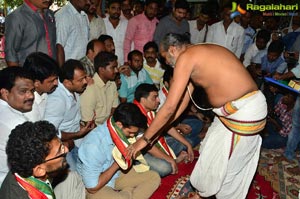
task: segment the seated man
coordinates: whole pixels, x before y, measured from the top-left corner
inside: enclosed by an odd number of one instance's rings
[[[34,86],[35,90],[34,94],[35,98],[31,111],[24,114],[29,120],[33,122],[42,120],[44,116],[46,103],[48,98],[48,94],[54,92],[58,85],[58,81],[59,67],[55,60],[46,54],[39,52],[35,52],[27,56],[23,68],[30,72],[34,78]]]
[[[295,102],[295,96],[294,96],[290,93],[287,94],[280,98],[279,102],[275,105],[273,113],[269,114],[266,125],[267,135],[263,137],[262,146],[264,148],[274,149],[278,148],[285,147],[288,139],[288,134],[290,133],[292,126],[292,115],[293,109]]]
[[[116,85],[114,81],[117,73],[118,72],[117,67],[118,65],[117,60],[117,56],[111,53],[107,52],[100,52],[94,59],[95,70],[96,72],[93,77],[93,84],[87,86],[86,90],[81,94],[80,99],[81,120],[85,123],[90,121],[95,120],[96,125],[103,124],[112,113],[119,103],[118,94]]]
[[[94,68],[94,59],[96,55],[100,52],[106,51],[105,50],[105,48],[104,43],[96,39],[94,39],[90,41],[89,42],[87,45],[86,56],[80,59],[81,62],[84,67],[87,77],[88,84],[91,84],[93,81],[91,79],[95,73],[96,72]]]
[[[9,170],[7,162],[7,157],[5,152],[7,141],[12,130],[19,124],[21,124],[28,120],[28,118],[24,116],[24,113],[31,111],[33,106],[34,98],[34,79],[32,75],[26,70],[22,67],[15,66],[17,67],[8,67],[0,71],[0,135],[0,187]]]
[[[159,136],[157,141],[156,141],[154,146],[148,152],[155,157],[152,157],[148,159],[149,154],[145,154],[145,158],[150,167],[150,168],[160,173],[161,165],[159,160],[151,162],[154,158],[157,159],[155,153],[151,152],[156,147],[160,149],[166,156],[166,158],[163,157],[162,160],[169,162],[171,166],[174,161],[169,161],[169,159],[176,159],[176,162],[187,161],[192,161],[194,157],[193,154],[193,150],[191,145],[174,127],[170,127],[167,132],[171,136]],[[148,125],[150,125],[155,116],[156,112],[155,111],[159,104],[158,90],[154,84],[142,84],[137,87],[135,94],[135,99],[133,103],[137,105],[140,109],[143,114],[147,117]]]
[[[162,83],[162,78],[164,73],[164,69],[163,69],[161,64],[157,58],[158,58],[158,51],[159,51],[158,47],[156,43],[152,41],[151,41],[147,43],[146,43],[143,48],[144,56],[144,61],[143,65],[144,69],[148,72],[153,82],[156,86],[159,89]]]
[[[62,141],[69,143],[70,152],[67,156],[67,160],[71,170],[75,170],[76,166],[77,155],[77,151],[80,144],[82,138],[94,128],[94,121],[90,121],[85,125],[80,125],[81,116],[80,113],[80,99],[79,95],[84,91],[87,85],[86,74],[83,66],[80,61],[76,60],[70,59],[63,64],[60,71],[58,87],[53,93],[49,94],[45,110],[44,119],[52,123],[58,129],[61,136]],[[74,147],[72,150],[71,146]]]
[[[134,93],[137,86],[143,83],[153,84],[153,82],[149,74],[143,67],[143,55],[140,51],[136,50],[132,50],[128,55],[128,61],[131,71],[130,70],[130,75],[129,77],[123,74],[121,74],[121,82],[122,82],[121,86],[119,90],[119,95],[122,103],[123,102],[132,102],[134,99]]]
[[[286,68],[287,63],[285,61],[282,55],[283,49],[284,51],[284,46],[282,42],[279,40],[274,40],[269,46],[267,52],[267,54],[262,57],[261,60],[257,61],[256,60],[255,69],[251,69],[250,72],[252,76],[260,89],[261,85],[262,86],[264,77],[272,77],[275,73],[277,70],[277,68]]]
[[[8,162],[10,166],[10,171],[7,175],[0,189],[0,194],[2,199],[9,199],[14,198],[19,199],[42,198],[55,198],[54,192],[49,180],[52,174],[67,167],[66,156],[69,150],[61,141],[57,136],[57,131],[53,125],[45,121],[40,121],[35,123],[27,122],[17,126],[11,133],[8,140],[6,150]]]
[[[245,67],[247,67],[252,63],[254,58],[258,53],[262,54],[266,54],[267,49],[266,48],[268,43],[270,39],[270,35],[271,35],[269,31],[263,29],[258,32],[256,36],[255,42],[249,46],[245,53],[243,63]]]
[[[140,128],[145,128],[147,124],[146,122],[146,118],[135,105],[128,103],[123,103],[117,107],[112,117],[111,117],[103,124],[98,126],[84,138],[78,152],[77,170],[82,177],[87,191],[87,198],[94,199],[122,198],[135,199],[144,199],[149,198],[159,185],[160,179],[157,173],[152,171],[136,172],[134,168],[129,166],[126,170],[122,170],[119,165],[114,159],[112,152],[115,146],[125,148],[125,143],[129,144],[129,138],[133,138],[138,132]]]

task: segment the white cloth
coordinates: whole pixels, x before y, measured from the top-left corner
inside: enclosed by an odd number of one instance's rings
[[[247,50],[244,57],[243,65],[246,67],[247,67],[252,63],[250,62],[256,63],[254,62],[253,62],[256,55],[260,53],[261,57],[261,58],[267,53],[267,49],[259,50],[256,45],[256,43],[253,43]]]
[[[23,113],[12,108],[7,102],[0,99],[0,187],[9,170],[7,163],[6,146],[9,136],[11,132],[16,126],[25,122],[29,120],[24,116],[24,114]]]
[[[227,199],[242,199],[246,197],[250,184],[255,173],[259,157],[261,143],[261,139],[260,135],[248,136],[240,136],[240,140],[236,145],[230,157],[230,153],[233,133],[227,129],[217,117],[216,117],[212,125],[209,129],[202,143],[199,151],[200,156],[191,175],[191,183],[199,192],[202,197],[206,197],[214,195],[218,198]],[[259,92],[249,97],[237,100],[233,102],[238,111],[226,117],[229,118],[244,121],[259,120],[265,118],[267,114],[267,104],[264,96],[259,90]],[[218,115],[222,115],[221,108],[213,110]]]
[[[128,20],[121,18],[120,19],[119,23],[115,29],[109,20],[109,17],[105,17],[104,20],[105,25],[107,34],[111,36],[113,39],[115,46],[115,53],[118,57],[118,61],[122,66],[124,63],[124,47],[123,49],[124,43],[126,30],[127,28]]]
[[[190,20],[189,22],[188,20],[191,37],[190,38],[192,44],[203,43],[205,38],[205,33],[206,35],[208,27],[207,25],[203,25],[205,26],[199,31],[197,27],[197,20]]]
[[[244,33],[244,29],[238,24],[233,21],[229,26],[227,29],[227,32],[225,32],[223,21],[220,21],[210,26],[208,30],[206,41],[208,43],[215,43],[220,45],[226,48],[234,53],[237,57],[238,58],[240,58],[244,42],[244,37],[245,37]]]
[[[63,84],[59,82],[58,86],[54,92],[48,95],[44,117],[44,119],[52,123],[60,132],[62,131],[67,133],[70,132],[78,132],[80,129],[80,121],[81,117],[80,112],[80,100],[78,92],[73,94],[68,90],[64,86]],[[82,139],[83,138],[74,140],[76,146],[79,147]]]
[[[55,14],[56,24],[56,29],[57,39],[56,43],[62,45],[64,49],[65,56],[65,60],[72,59],[80,59],[85,56],[86,52],[86,47],[88,43],[89,39],[89,31],[88,18],[84,11],[78,12],[70,2],[64,6]]]
[[[99,16],[95,17],[93,17],[91,21],[89,23],[89,40],[98,39],[100,35],[105,34],[106,34],[106,30],[105,25],[103,19]]]
[[[34,95],[35,97],[34,102],[32,107],[32,111],[23,114],[30,120],[28,121],[34,122],[42,120],[44,117],[45,109],[48,96],[48,94],[46,93],[41,94],[43,95],[39,95],[35,90]]]
[[[159,96],[160,103],[158,107],[156,112],[160,111],[159,110],[165,102],[167,97],[162,90],[162,87],[161,87],[158,93],[158,98]]]

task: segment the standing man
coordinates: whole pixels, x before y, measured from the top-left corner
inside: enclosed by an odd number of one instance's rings
[[[80,146],[81,140],[92,128],[93,126],[91,121],[85,125],[80,126],[81,115],[80,114],[80,101],[79,94],[83,92],[87,85],[86,74],[82,65],[80,61],[70,59],[62,66],[59,78],[60,81],[56,90],[48,96],[45,112],[44,119],[52,123],[58,129],[60,134],[61,140],[68,143],[70,147],[68,148],[74,147],[67,156],[67,160],[71,170],[75,170],[76,166],[77,154],[78,147]]]
[[[53,12],[49,8],[50,4],[51,6],[52,1],[33,0],[24,0],[24,3],[14,11],[6,17],[5,22],[5,58],[8,66],[22,66],[26,58],[30,53],[35,52],[42,52],[46,54],[55,59],[56,59],[56,33],[55,20]]]
[[[156,26],[158,22],[158,20],[156,17],[158,9],[158,1],[156,0],[146,0],[145,5],[144,13],[138,15],[132,18],[128,21],[128,24],[125,36],[124,47],[124,55],[126,62],[128,53],[131,51],[132,44],[133,44],[133,48],[142,52],[143,50],[144,45],[148,42],[153,40],[153,37]]]
[[[174,7],[171,14],[161,19],[158,24],[155,31],[154,36],[154,41],[155,41],[157,45],[159,45],[161,40],[163,39],[165,35],[169,33],[184,34],[189,34],[189,25],[186,19],[186,16],[189,9],[189,5],[187,1],[185,0],[176,0]]]
[[[108,17],[104,18],[105,28],[106,26],[106,31],[108,35],[112,36],[115,46],[115,52],[118,58],[118,62],[122,65],[124,64],[124,44],[125,34],[128,22],[128,20],[121,17],[120,18],[121,12],[121,0],[109,0],[108,7]]]
[[[86,122],[94,120],[96,125],[103,124],[107,119],[112,114],[119,103],[118,94],[116,85],[114,81],[118,71],[117,69],[118,65],[117,60],[117,56],[111,53],[107,52],[101,52],[95,57],[95,61],[94,61],[96,73],[93,77],[94,84],[88,85],[86,89],[80,97],[81,121]]]
[[[55,198],[54,192],[49,180],[54,176],[50,175],[67,167],[66,156],[68,149],[57,136],[57,131],[55,127],[46,121],[40,121],[35,123],[27,122],[17,126],[11,133],[8,140],[6,150],[8,162],[10,166],[10,170],[5,179],[0,190],[1,199],[7,199],[16,198],[20,199],[39,198]]]
[[[267,106],[265,98],[261,91],[259,91],[255,83],[245,68],[237,58],[231,52],[220,46],[211,44],[201,44],[188,47],[189,43],[182,35],[174,34],[168,34],[161,43],[160,50],[162,56],[166,58],[167,62],[175,67],[174,74],[174,81],[171,87],[166,101],[145,133],[142,138],[127,149],[128,156],[134,155],[148,144],[152,142],[152,138],[158,132],[172,119],[176,119],[185,109],[190,101],[189,99],[194,89],[192,82],[197,86],[203,87],[207,95],[213,110],[217,116],[208,131],[204,139],[200,149],[200,156],[194,169],[191,176],[191,183],[199,192],[200,196],[207,197],[214,195],[218,198],[245,198],[256,169],[259,157],[261,142],[261,138],[259,132],[264,128],[267,114]],[[217,53],[218,59],[213,58]]]
[[[237,58],[240,58],[244,43],[244,28],[235,22],[233,20],[230,16],[231,14],[231,5],[225,5],[223,8],[222,12],[222,16],[223,20],[214,24],[210,26],[207,35],[206,42],[209,43],[214,43],[222,46],[226,48],[236,55]]]
[[[208,30],[208,28],[209,28],[207,23],[210,19],[210,10],[206,7],[204,6],[201,10],[201,12],[198,17],[197,19],[188,21],[190,30],[191,38],[190,37],[191,41],[192,44],[203,43],[205,42]]]
[[[101,35],[104,34],[106,34],[106,30],[104,22],[101,16],[100,16],[96,13],[97,9],[96,7],[99,2],[99,0],[90,0],[90,4],[91,3],[89,8],[86,12],[89,20],[89,40],[96,39]]]
[[[13,129],[19,124],[21,124],[29,119],[25,117],[24,113],[31,111],[34,100],[34,81],[32,75],[22,67],[9,67],[0,71],[0,133],[0,187],[9,170],[7,162],[7,157],[5,151],[7,141],[12,129]]]
[[[70,0],[67,4],[60,9],[55,15],[56,20],[57,32],[56,30],[57,36],[56,46],[57,50],[57,57],[58,63],[60,67],[63,65],[66,60],[71,59],[76,59],[78,60],[85,56],[86,49],[89,39],[89,24],[87,15],[84,11],[88,10],[90,6],[90,0]]]
[[[56,62],[50,57],[48,55],[41,52],[34,52],[27,57],[23,66],[23,68],[30,72],[34,78],[34,86],[35,90],[34,93],[35,99],[32,108],[30,112],[25,113],[25,115],[29,120],[33,122],[42,120],[44,117],[45,110],[48,94],[53,92],[57,88],[58,82],[58,78],[59,68]]]

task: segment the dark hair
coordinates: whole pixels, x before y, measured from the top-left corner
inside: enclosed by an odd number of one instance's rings
[[[147,120],[146,116],[144,116],[140,110],[135,104],[131,103],[121,103],[115,110],[113,114],[113,117],[116,122],[121,122],[124,127],[127,128],[131,126],[133,126],[146,129],[147,127]]]
[[[127,58],[129,62],[129,60],[132,61],[132,57],[135,55],[142,56],[143,58],[143,53],[138,50],[134,50],[130,52],[129,51]]]
[[[65,80],[72,80],[74,77],[74,73],[75,69],[79,69],[80,70],[85,71],[85,70],[82,64],[79,60],[70,59],[66,61],[61,68],[60,75],[59,73],[59,78],[60,82],[63,82]]]
[[[261,38],[262,39],[267,43],[270,39],[271,35],[270,31],[263,29],[259,31],[256,36],[256,39]]]
[[[112,37],[108,35],[103,34],[99,36],[98,40],[104,43],[105,41],[109,39],[113,40],[113,38]]]
[[[185,0],[176,0],[174,7],[176,9],[184,9],[189,10],[189,5],[187,1]]]
[[[205,5],[202,7],[201,8],[201,12],[202,14],[210,16],[211,12],[211,9],[210,11],[209,6]]]
[[[119,3],[121,5],[123,1],[119,0],[109,0],[108,3],[108,9],[112,4],[116,3]]]
[[[12,173],[17,173],[21,176],[25,178],[31,176],[33,172],[33,168],[38,165],[43,163],[45,159],[49,154],[50,150],[49,146],[49,142],[53,140],[56,137],[57,133],[55,126],[47,121],[39,121],[34,123],[30,122],[26,122],[17,126],[12,130],[8,140],[6,148],[7,158]]]
[[[29,71],[33,76],[35,80],[39,80],[42,84],[43,82],[43,81],[51,76],[58,76],[59,72],[59,67],[56,61],[52,58],[46,54],[41,52],[34,52],[27,56],[27,57],[24,63],[23,68]]]
[[[165,37],[161,40],[161,44],[164,50],[168,50],[169,47],[172,46],[180,47],[184,45],[190,44],[190,41],[187,35],[183,34],[168,33],[168,34],[164,36]]]
[[[224,4],[221,9],[223,10],[221,10],[222,12],[227,8],[231,10],[232,8],[232,2],[227,2],[229,3]]]
[[[90,50],[94,51],[94,47],[96,42],[102,42],[97,39],[92,39],[94,40],[89,41],[87,45],[86,51],[86,55],[88,55],[88,51]]]
[[[140,102],[141,98],[147,98],[149,96],[150,92],[154,92],[152,91],[158,92],[158,91],[157,87],[153,84],[150,84],[144,83],[142,84],[141,84],[136,88],[134,96],[136,101]]]
[[[170,83],[170,81],[173,77],[174,69],[172,68],[173,67],[167,66],[164,73],[163,78],[163,82],[166,82]]]
[[[154,41],[150,41],[146,43],[143,48],[143,52],[144,52],[150,48],[154,48],[157,53],[159,51],[158,46]]]
[[[145,6],[147,6],[152,3],[155,3],[159,5],[159,1],[157,0],[145,0]],[[143,6],[143,2],[142,1],[138,1],[142,4]]]
[[[101,52],[97,54],[94,59],[94,67],[96,72],[98,72],[99,68],[101,67],[105,68],[106,66],[110,64],[110,62],[117,61],[117,56],[115,54],[108,52]]]
[[[276,41],[272,41],[269,46],[268,48],[268,52],[271,52],[282,53],[284,49],[284,45],[282,41],[280,40],[274,40]]]
[[[34,81],[33,75],[28,71],[23,68],[23,67],[16,66],[14,67],[7,67],[0,71],[0,89],[4,88],[5,89],[9,91],[15,86],[15,83],[16,79],[20,78],[29,79],[33,81]]]

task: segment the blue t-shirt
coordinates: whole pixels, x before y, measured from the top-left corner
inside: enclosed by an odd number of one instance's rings
[[[148,72],[143,68],[139,71],[138,76],[137,76],[135,72],[131,71],[131,73],[129,77],[122,74],[121,75],[121,82],[122,82],[121,86],[119,90],[119,96],[122,98],[127,98],[127,102],[133,102],[134,98],[134,94],[136,89],[140,84],[144,83],[153,84],[153,82]]]
[[[113,156],[112,155],[112,151],[115,145],[112,140],[106,122],[103,124],[98,126],[94,129],[87,135],[84,138],[80,146],[78,151],[77,172],[81,175],[86,188],[93,188],[97,186],[99,179],[100,174],[107,170],[114,162]],[[115,183],[115,179],[119,177],[121,171],[117,171],[106,185],[114,188]]]

